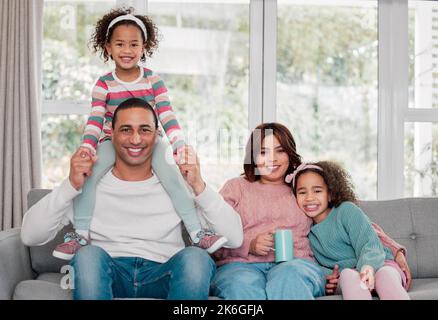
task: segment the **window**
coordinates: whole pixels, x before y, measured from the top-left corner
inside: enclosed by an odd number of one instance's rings
[[[87,117],[83,115],[89,112],[91,89],[99,75],[108,69],[96,56],[90,53],[87,44],[92,32],[96,19],[115,6],[115,1],[92,0],[58,1],[46,0],[44,5],[43,58],[42,64],[43,74],[43,96],[44,100],[42,122],[43,187],[48,188],[54,187],[68,175],[70,157],[80,144],[80,140]]]
[[[405,126],[405,196],[410,197],[414,196],[417,197],[438,196],[438,123],[418,122],[417,123],[407,122]]]
[[[159,50],[146,64],[163,78],[168,88],[173,107],[187,137],[187,142],[195,147],[202,162],[201,168],[204,179],[215,189],[219,189],[225,181],[242,173],[243,153],[247,137],[248,125],[249,11],[249,1],[165,1],[156,0],[148,2],[148,12],[154,22],[158,25],[162,35],[162,40],[159,45]]]
[[[116,6],[134,6],[140,12],[149,14],[157,25],[162,35],[158,51],[145,64],[162,77],[168,88],[173,107],[186,135],[187,141],[195,147],[201,159],[203,176],[212,187],[218,190],[225,180],[241,174],[244,148],[250,130],[261,122],[278,121],[288,126],[296,139],[298,151],[307,162],[328,159],[340,162],[351,173],[359,198],[364,200],[397,198],[405,196],[436,196],[438,97],[438,74],[435,70],[438,63],[438,5],[437,1],[405,0],[391,1],[375,0],[69,0],[45,0],[43,56],[43,115],[42,119],[44,187],[51,188],[68,175],[70,156],[78,146],[90,105],[90,92],[96,78],[114,67],[110,62],[106,65],[87,48],[87,42],[98,18]]]
[[[282,0],[278,3],[277,41],[277,120],[288,125],[296,139],[298,152],[302,155],[305,161],[334,160],[342,164],[351,173],[359,198],[364,199],[375,199],[377,194],[377,82],[378,78],[377,67],[378,38],[377,25],[377,1],[310,1]]]
[[[214,189],[219,189],[226,180],[242,173],[243,154],[248,132],[249,1],[148,1],[148,13],[157,25],[162,37],[158,50],[151,59],[147,59],[145,65],[160,75],[168,88],[171,102],[188,141],[197,150],[202,162],[203,177]],[[42,123],[43,157],[43,187],[52,188],[68,175],[70,155],[78,148],[90,106],[90,92],[97,78],[115,67],[109,62],[106,66],[87,46],[96,21],[104,14],[117,5],[117,1],[49,1],[45,1],[44,15],[43,94],[45,99]]]
[[[84,115],[63,115],[43,114],[42,119],[42,137],[43,159],[43,187],[48,188],[52,188],[68,176],[71,156],[81,143],[81,139],[87,117]]]
[[[409,1],[409,52],[410,62],[409,69],[410,73],[409,80],[409,107],[416,108],[438,108],[438,74],[436,70],[438,63],[438,3],[434,1]]]
[[[409,112],[405,124],[404,158],[405,196],[437,196],[438,190],[437,172],[438,164],[438,74],[436,70],[438,63],[438,3],[431,1],[409,1]]]

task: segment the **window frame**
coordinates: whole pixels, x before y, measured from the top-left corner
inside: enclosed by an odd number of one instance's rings
[[[404,198],[404,177],[405,151],[404,146],[405,124],[411,122],[419,122],[438,123],[438,109],[414,108],[409,108],[409,39],[408,0],[379,0],[379,30],[379,85],[378,94],[379,98],[378,111],[378,179],[377,183],[378,189],[378,200]]]
[[[378,144],[377,167],[377,200],[404,198],[404,128],[406,122],[421,122],[438,123],[438,109],[409,108],[409,85],[408,0],[378,0]],[[276,121],[277,108],[276,103],[276,91],[277,9],[277,0],[250,0],[249,71],[248,129],[251,130],[261,122]],[[51,100],[43,100],[42,114],[88,114],[90,109],[89,102],[65,100],[61,101]],[[116,0],[116,6],[132,6],[139,12],[147,14],[148,0]],[[339,2],[345,4],[345,0]]]
[[[378,55],[378,131],[378,163],[377,170],[378,174],[377,187],[378,199],[382,200],[403,197],[404,191],[404,114],[408,106],[409,67],[408,44],[408,0],[378,1]]]

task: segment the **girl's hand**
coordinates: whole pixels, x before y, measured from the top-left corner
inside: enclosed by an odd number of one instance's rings
[[[339,266],[336,264],[331,275],[326,276],[326,285],[325,287],[326,295],[334,295],[337,289],[339,278]]]
[[[368,265],[364,265],[361,270],[360,272],[360,276],[361,280],[370,291],[374,289],[374,268]]]
[[[178,165],[181,161],[183,157],[184,152],[187,145],[181,145],[174,151],[173,156],[174,159],[176,164]]]
[[[270,253],[268,252],[274,250],[273,245],[274,247],[274,243],[273,232],[269,232],[267,233],[261,234],[251,241],[249,252],[254,255],[262,256],[266,256]]]
[[[199,159],[193,147],[185,145],[179,152],[178,156],[178,160],[177,164],[184,178],[193,190],[196,196],[203,192],[205,189],[206,185],[202,178],[201,174],[200,163]]]
[[[89,148],[81,146],[81,147],[78,148],[77,152],[79,153],[80,157],[86,160],[92,160],[93,164],[94,163],[96,162],[98,158],[96,152],[93,150],[92,150]]]

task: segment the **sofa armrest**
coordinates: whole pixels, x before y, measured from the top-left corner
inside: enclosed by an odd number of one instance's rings
[[[20,228],[16,228],[0,232],[0,300],[8,300],[12,298],[15,288],[20,281],[33,279],[33,273],[31,267],[29,249],[22,243],[20,235]]]

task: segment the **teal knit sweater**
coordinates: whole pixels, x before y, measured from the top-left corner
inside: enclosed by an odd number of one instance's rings
[[[373,267],[375,271],[382,267],[385,259],[393,259],[393,256],[389,249],[382,245],[376,233],[372,227],[369,219],[360,208],[351,202],[343,202],[340,206],[332,209],[326,219],[317,224],[313,225],[309,234],[309,238],[312,250],[316,259],[322,266],[326,275],[331,274],[334,266],[338,263],[340,272],[345,268],[354,268],[359,271],[365,265],[369,265]]]

